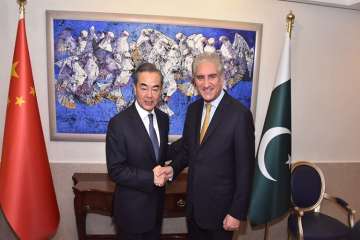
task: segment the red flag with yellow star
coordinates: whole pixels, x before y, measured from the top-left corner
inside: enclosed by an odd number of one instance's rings
[[[19,238],[29,240],[47,239],[55,234],[59,221],[59,212],[43,135],[35,91],[28,48],[26,37],[24,15],[22,6],[20,13],[15,47],[12,66],[4,133],[0,172],[0,206],[9,224]]]

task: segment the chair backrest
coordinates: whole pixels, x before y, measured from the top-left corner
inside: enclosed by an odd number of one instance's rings
[[[360,221],[358,221],[354,226],[351,231],[350,235],[349,240],[359,240],[360,238]]]
[[[325,183],[323,174],[320,169],[315,165],[313,163],[301,161],[302,162],[297,162],[292,166],[291,177],[291,196],[293,205],[305,211],[309,211],[313,210],[319,206],[323,198],[325,191]]]

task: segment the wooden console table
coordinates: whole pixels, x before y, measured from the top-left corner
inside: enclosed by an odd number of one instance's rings
[[[108,216],[110,216],[112,211],[112,196],[115,189],[115,184],[106,173],[74,173],[73,178],[74,185],[73,190],[75,195],[74,202],[74,207],[79,240],[104,239],[116,239],[114,235],[86,234],[86,217],[88,213],[96,213]],[[166,185],[166,194],[165,201],[164,218],[185,217],[186,193],[186,179],[187,177],[186,173],[181,173],[174,182]],[[187,234],[162,234],[161,239],[163,240],[180,239],[187,240]]]

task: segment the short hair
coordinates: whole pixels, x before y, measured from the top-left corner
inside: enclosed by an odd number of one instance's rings
[[[194,78],[199,65],[204,62],[208,62],[212,63],[216,66],[217,70],[217,73],[221,75],[224,73],[224,67],[223,63],[219,54],[215,53],[202,53],[195,57],[195,58],[192,64],[192,74]]]
[[[133,74],[134,84],[135,85],[136,85],[138,81],[138,77],[140,73],[147,72],[155,72],[159,74],[160,75],[161,85],[163,85],[163,76],[161,72],[154,64],[146,62],[145,62],[141,64],[140,64]]]

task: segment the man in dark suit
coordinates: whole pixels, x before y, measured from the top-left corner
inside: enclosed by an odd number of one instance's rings
[[[232,239],[233,231],[239,229],[242,220],[246,220],[249,202],[254,165],[255,150],[253,121],[251,112],[240,103],[223,90],[224,84],[224,71],[220,57],[216,54],[203,54],[196,57],[193,63],[193,82],[201,98],[190,105],[187,111],[182,140],[182,153],[173,159],[170,167],[163,168],[160,172],[167,175],[169,179],[178,175],[188,165],[187,210],[187,223],[190,239],[195,240],[211,240]]]
[[[156,106],[160,99],[163,79],[161,72],[153,64],[147,63],[140,65],[134,74],[134,87],[136,98],[135,103],[125,110],[112,118],[109,123],[106,138],[106,156],[108,172],[113,181],[117,184],[113,200],[113,215],[118,234],[118,238],[122,240],[159,240],[160,236],[164,202],[164,195],[165,191],[163,186],[165,181],[164,175],[158,177],[155,173],[166,160],[166,156],[168,140],[169,120],[167,115],[156,108]]]

